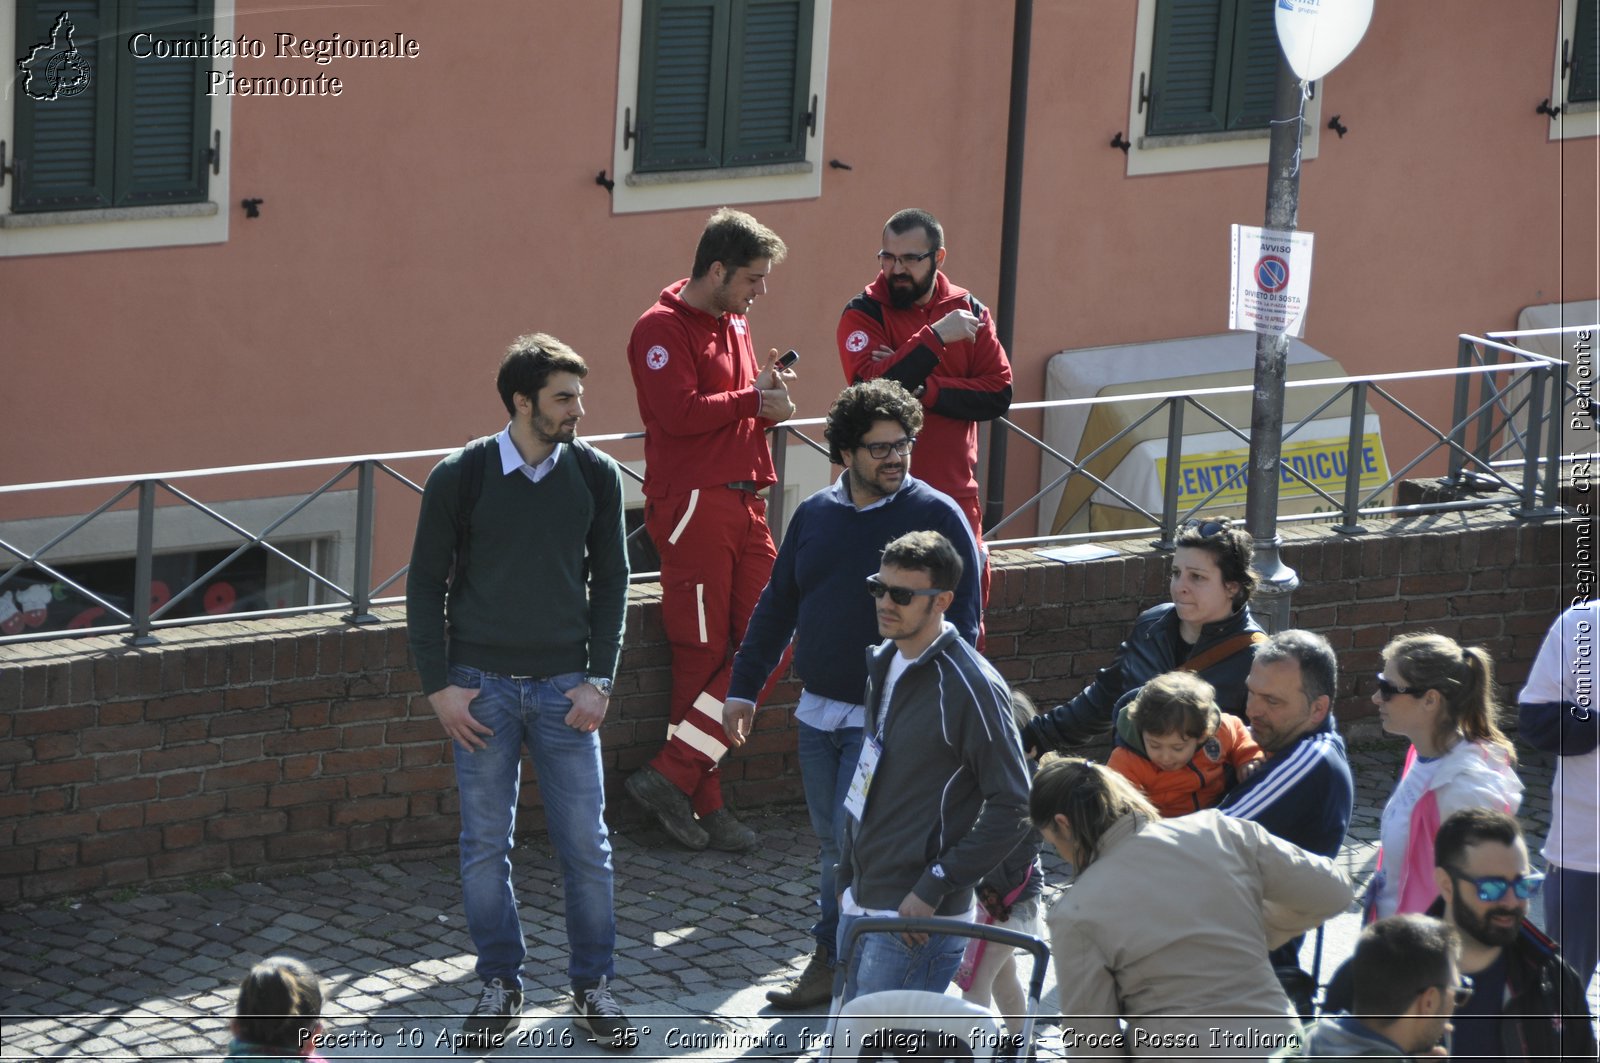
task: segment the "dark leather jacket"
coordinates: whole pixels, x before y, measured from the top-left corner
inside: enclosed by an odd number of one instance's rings
[[[1180,666],[1176,656],[1178,618],[1172,602],[1150,608],[1137,618],[1132,632],[1112,660],[1081,693],[1069,701],[1035,717],[1023,730],[1023,746],[1040,754],[1087,742],[1111,729],[1117,708],[1131,699],[1146,681]],[[1245,681],[1253,660],[1254,646],[1249,644],[1240,651],[1210,665],[1197,673],[1216,688],[1217,701],[1222,710],[1243,717],[1246,694]],[[1246,605],[1227,618],[1205,625],[1189,656],[1197,657],[1218,643],[1243,633],[1262,633]]]

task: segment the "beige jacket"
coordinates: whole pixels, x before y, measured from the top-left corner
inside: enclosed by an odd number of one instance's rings
[[[1351,882],[1331,861],[1277,839],[1256,824],[1209,810],[1152,823],[1133,815],[1117,821],[1102,839],[1099,853],[1048,913],[1067,1050],[1163,1059],[1192,1055],[1246,1059],[1263,1059],[1299,1030],[1292,1006],[1280,988],[1267,957],[1268,950],[1346,910],[1353,897]]]

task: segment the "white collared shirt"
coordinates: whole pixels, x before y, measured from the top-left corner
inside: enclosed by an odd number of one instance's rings
[[[511,424],[509,423],[497,437],[503,474],[508,475],[519,470],[532,482],[538,483],[554,469],[564,450],[564,444],[557,443],[548,457],[535,466],[530,466],[525,462],[510,435]]]
[[[835,482],[834,489],[836,497],[845,504],[854,506],[848,483],[849,471],[845,470]],[[898,495],[900,488],[893,493],[879,498],[875,501],[865,506],[859,507],[858,512],[864,512],[877,508],[890,502]],[[906,480],[902,480],[902,488],[909,478],[909,473]]]

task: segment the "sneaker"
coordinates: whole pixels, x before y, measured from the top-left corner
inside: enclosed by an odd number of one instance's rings
[[[695,820],[688,797],[656,769],[647,765],[627,778],[625,787],[636,802],[656,817],[668,834],[685,847],[697,851],[706,849],[710,840],[706,830]]]
[[[801,975],[784,988],[767,991],[766,998],[777,1010],[800,1010],[819,1007],[831,1001],[835,971],[824,948],[819,945]]]
[[[638,1047],[639,1031],[627,1018],[611,993],[607,979],[603,976],[595,987],[584,989],[574,988],[573,996],[576,1013],[574,1023],[591,1034],[590,1039],[603,1048],[624,1051]]]
[[[485,982],[477,1003],[469,1017],[463,1022],[462,1032],[471,1043],[497,1047],[504,1040],[504,1036],[519,1025],[523,999],[521,991],[498,977]]]
[[[740,822],[724,807],[700,817],[699,823],[709,837],[709,847],[722,851],[737,852],[748,850],[758,843],[758,835],[753,830]]]

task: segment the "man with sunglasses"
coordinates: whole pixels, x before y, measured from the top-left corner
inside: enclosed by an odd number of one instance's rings
[[[1013,717],[1009,689],[996,670],[945,620],[965,565],[951,542],[937,532],[919,531],[895,539],[883,551],[880,567],[864,588],[875,598],[878,632],[886,641],[868,656],[863,745],[845,800],[845,820],[836,885],[840,891],[840,952],[854,921],[864,916],[973,918],[976,910],[974,888],[1026,835],[1029,775]],[[966,940],[962,937],[910,933],[868,935],[846,960],[845,999],[889,988],[944,992],[958,968]]]
[[[820,917],[812,928],[816,949],[799,978],[784,989],[769,991],[766,998],[779,1009],[803,1009],[826,1003],[831,995],[838,914],[834,877],[844,797],[862,747],[867,673],[864,651],[879,640],[874,600],[864,589],[864,581],[878,572],[881,551],[889,542],[910,531],[935,531],[957,546],[963,565],[948,617],[964,640],[975,642],[980,617],[977,548],[961,510],[950,498],[911,476],[913,448],[923,423],[923,409],[898,383],[881,379],[846,387],[829,410],[825,432],[832,462],[845,470],[836,482],[805,499],[796,509],[735,661],[722,718],[732,745],[746,742],[756,713],[756,701],[793,638],[793,670],[804,684],[796,712],[799,766],[811,822],[821,844]]]
[[[930,212],[910,207],[893,214],[884,227],[878,256],[879,276],[846,306],[837,329],[837,343],[847,383],[886,377],[899,382],[920,401],[928,417],[918,444],[919,475],[929,484],[954,498],[964,511],[981,548],[982,512],[974,471],[977,458],[977,423],[1004,416],[1012,398],[1012,371],[988,310],[968,291],[951,283],[942,270],[947,254],[942,226]],[[986,560],[981,584],[987,598],[988,573]]]
[[[1502,812],[1474,807],[1454,813],[1443,821],[1434,841],[1435,883],[1442,894],[1426,914],[1443,919],[1461,934],[1460,970],[1474,982],[1473,997],[1455,1012],[1452,1055],[1485,1060],[1537,1058],[1594,1058],[1597,1043],[1582,984],[1551,941],[1526,919],[1530,900],[1537,894],[1545,876],[1531,872],[1527,847],[1517,820]],[[1359,995],[1361,975],[1346,963],[1330,982],[1325,1007],[1346,1007],[1353,991]]]
[[[1452,1015],[1472,997],[1472,981],[1460,974],[1458,963],[1459,939],[1457,932],[1437,919],[1411,913],[1380,920],[1362,932],[1350,964],[1355,992],[1350,1007],[1335,1014],[1330,1007],[1323,1018],[1305,1030],[1300,1047],[1281,1050],[1271,1057],[1276,1060],[1373,1058],[1399,1061],[1446,1056]]]

